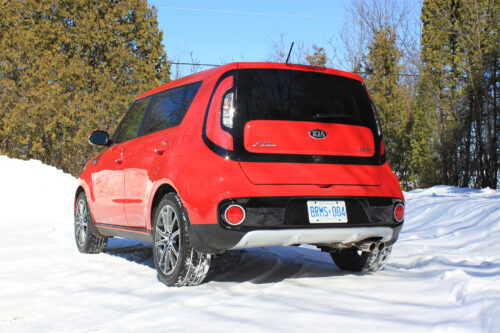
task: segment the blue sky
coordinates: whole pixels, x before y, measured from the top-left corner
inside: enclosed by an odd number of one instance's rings
[[[163,42],[170,61],[191,62],[190,51],[200,63],[218,64],[236,61],[265,61],[272,51],[273,42],[278,42],[283,34],[288,45],[293,41],[302,42],[308,47],[314,43],[326,47],[330,39],[336,40],[341,30],[344,14],[344,0],[311,0],[307,1],[291,0],[243,0],[239,1],[219,0],[148,0],[149,4],[157,8],[160,29],[164,32]],[[190,68],[182,68],[182,74],[189,74]]]

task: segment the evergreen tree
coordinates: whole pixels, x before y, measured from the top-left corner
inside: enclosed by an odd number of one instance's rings
[[[162,34],[158,27],[155,10],[148,7],[146,0],[43,0],[8,1],[2,0],[0,15],[0,108],[0,153],[19,158],[36,158],[76,175],[81,171],[84,163],[97,151],[87,143],[87,137],[91,130],[98,128],[112,130],[125,112],[126,108],[138,94],[168,80],[168,66],[162,43]]]
[[[384,135],[385,149],[388,160],[404,187],[408,187],[410,158],[407,152],[410,148],[410,143],[412,119],[410,110],[407,102],[410,97],[404,87],[399,83],[400,61],[401,54],[397,45],[395,32],[391,28],[387,28],[376,31],[369,47],[369,51],[362,68],[365,72],[365,81],[368,89],[378,110],[381,119]]]
[[[313,54],[307,54],[306,56],[306,60],[309,65],[313,66],[322,67],[326,67],[327,61],[327,55],[324,48],[318,46],[314,44],[312,48],[313,48]]]
[[[498,153],[498,63],[499,51],[498,28],[499,2],[492,0],[479,0],[474,2],[463,0],[425,0],[422,9],[422,60],[421,79],[418,91],[418,120],[417,125],[419,136],[412,141],[414,161],[412,168],[419,177],[423,186],[443,183],[452,185],[482,187],[489,186],[495,188],[498,183],[499,168]]]

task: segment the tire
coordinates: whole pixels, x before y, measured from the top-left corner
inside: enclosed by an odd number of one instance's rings
[[[340,269],[355,272],[374,272],[382,269],[388,260],[392,249],[392,245],[386,246],[381,250],[376,249],[371,252],[364,252],[355,247],[334,250],[329,253],[335,263]]]
[[[108,238],[101,236],[95,228],[90,211],[85,192],[81,192],[77,197],[76,204],[74,224],[75,240],[78,250],[83,253],[99,253],[103,251],[107,244]]]
[[[158,277],[162,282],[168,286],[193,286],[201,284],[205,279],[209,270],[212,256],[211,255],[198,252],[191,246],[186,217],[179,197],[174,193],[169,193],[164,196],[156,207],[153,216],[152,226],[153,238],[153,259],[157,272]]]

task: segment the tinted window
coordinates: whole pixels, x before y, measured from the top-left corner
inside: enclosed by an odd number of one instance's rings
[[[247,120],[288,120],[354,124],[374,128],[374,121],[370,106],[370,102],[363,84],[356,80],[338,76],[314,72],[289,70],[261,69],[238,70],[237,93],[237,109]]]
[[[139,133],[140,127],[142,121],[148,105],[150,101],[150,98],[146,98],[137,102],[132,106],[130,111],[125,117],[120,126],[119,131],[116,137],[116,143],[123,142],[137,137]]]
[[[195,84],[172,89],[158,96],[151,112],[145,132],[150,133],[154,132],[179,125],[184,117],[185,114],[196,94],[202,82]]]

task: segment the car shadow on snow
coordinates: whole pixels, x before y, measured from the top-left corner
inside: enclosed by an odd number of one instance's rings
[[[155,269],[152,256],[152,249],[151,244],[144,242],[137,241],[128,239],[116,238],[109,238],[108,243],[104,252],[107,254],[125,259],[129,261],[144,265],[149,267]]]
[[[324,253],[310,246],[291,246],[287,247],[275,246],[229,251],[214,258],[210,272],[206,281],[227,282],[250,282],[258,284],[279,282],[291,278],[313,278],[318,277],[341,276],[352,273],[342,271],[337,268],[328,253]],[[125,239],[110,238],[105,251],[106,254],[122,258],[132,262],[147,266],[153,270],[155,269],[152,257],[152,244]]]

